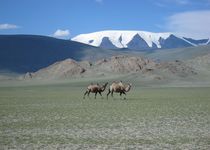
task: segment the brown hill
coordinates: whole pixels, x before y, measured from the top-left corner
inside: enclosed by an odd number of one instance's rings
[[[30,78],[43,79],[63,78],[74,77],[82,74],[86,71],[83,67],[79,65],[79,63],[74,60],[70,59],[65,59],[67,60],[57,62],[49,66],[38,71],[34,73],[27,73],[25,76],[26,79]]]
[[[98,70],[107,72],[118,73],[128,73],[139,72],[141,71],[149,65],[154,65],[156,64],[152,61],[148,59],[141,57],[125,56],[121,55],[119,56],[114,56],[109,59],[103,59],[96,62],[95,65]]]
[[[168,72],[171,74],[176,75],[182,77],[186,77],[190,75],[194,75],[198,73],[195,70],[195,69],[188,65],[184,62],[177,60],[176,61],[170,62],[162,62],[157,65],[156,64],[156,69],[157,69]]]
[[[110,75],[136,74],[138,75],[143,74],[146,76],[158,77],[159,80],[168,76],[174,75],[172,76],[186,77],[189,75],[197,74],[194,69],[183,62],[179,61],[169,62],[164,62],[158,63],[152,60],[138,56],[137,57],[133,56],[128,56],[121,55],[117,56],[114,56],[110,58],[104,59],[99,60],[95,62],[84,61],[78,62],[72,59],[68,59],[53,64],[36,72],[32,73],[27,73],[24,77],[24,79],[28,79],[32,78],[39,79],[49,79],[60,78],[91,77],[97,77],[103,75],[103,76]]]

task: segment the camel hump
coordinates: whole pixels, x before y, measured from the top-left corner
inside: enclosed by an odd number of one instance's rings
[[[120,86],[124,86],[121,80],[118,84]]]
[[[88,86],[87,89],[91,89],[91,88],[93,85],[92,84]]]

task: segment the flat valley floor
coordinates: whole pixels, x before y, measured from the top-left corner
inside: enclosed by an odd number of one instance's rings
[[[157,88],[136,86],[128,93],[126,100],[120,98],[119,94],[114,94],[114,99],[110,98],[107,100],[105,96],[107,91],[103,93],[104,99],[99,96],[95,100],[93,93],[89,98],[83,99],[83,94],[86,89],[86,83],[66,83],[27,85],[9,85],[0,87],[0,149],[95,149],[210,149],[210,87],[167,87]]]

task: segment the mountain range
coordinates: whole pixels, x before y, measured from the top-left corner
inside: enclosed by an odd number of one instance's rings
[[[204,39],[196,40],[191,38],[181,37],[172,33],[157,33],[142,31],[130,31],[112,30],[108,30],[106,31],[102,31],[85,34],[81,34],[77,36],[72,38],[71,40],[94,46],[103,48],[108,49],[120,49],[124,48],[134,50],[164,49],[179,48],[197,46],[202,45],[206,45],[210,44],[210,40],[208,39]]]
[[[176,58],[180,58],[183,56],[188,55],[191,51],[193,56],[195,54],[197,55],[206,53],[209,49],[209,39],[195,40],[191,38],[181,38],[170,33],[154,33],[142,31],[102,31],[89,34],[78,35],[70,40],[64,40],[46,36],[34,35],[0,35],[0,73],[5,72],[12,72],[19,73],[34,72],[43,68],[47,67],[52,64],[70,58],[79,61],[87,60],[92,61],[110,57],[116,55],[133,55],[138,56],[143,55],[147,57],[151,57],[153,59],[164,59],[166,60],[171,57]],[[192,51],[185,48],[194,48]],[[160,50],[165,49],[164,51]],[[167,51],[167,53],[163,52]]]

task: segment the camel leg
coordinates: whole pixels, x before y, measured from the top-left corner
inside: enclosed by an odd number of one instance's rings
[[[95,99],[96,99],[97,93],[96,91],[95,95]]]
[[[126,95],[125,91],[121,92],[126,96]],[[123,98],[126,99],[126,97]]]
[[[125,91],[122,91],[123,94],[126,95]]]
[[[103,98],[101,92],[99,92],[99,93],[101,97],[102,98]]]
[[[88,92],[88,97],[91,98],[89,97],[90,91],[88,91]]]
[[[122,100],[122,92],[120,92],[120,97]]]
[[[115,91],[111,91],[111,95],[113,99],[113,92]]]
[[[107,95],[107,99],[108,101],[108,96],[111,92],[109,88]]]
[[[85,99],[85,97],[88,92],[87,90],[84,94],[83,99]]]

